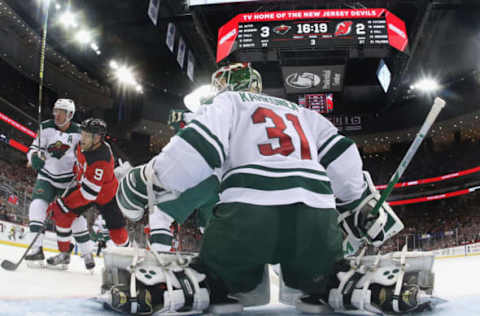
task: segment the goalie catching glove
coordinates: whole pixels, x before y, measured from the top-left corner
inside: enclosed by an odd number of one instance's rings
[[[177,198],[179,194],[171,191],[167,191],[155,183],[155,177],[153,167],[155,159],[152,159],[149,163],[131,168],[123,178],[119,182],[119,186],[116,195],[117,204],[125,217],[134,222],[138,221],[143,218],[146,210],[153,212],[155,204]]]
[[[347,235],[347,244],[350,252],[355,252],[366,242],[376,247],[380,247],[385,242],[403,229],[404,225],[386,201],[380,207],[377,214],[373,214],[373,210],[380,198],[380,194],[374,185],[369,173],[364,170],[364,176],[367,188],[359,199],[347,203],[337,202],[337,211],[339,212],[338,221],[340,226]]]

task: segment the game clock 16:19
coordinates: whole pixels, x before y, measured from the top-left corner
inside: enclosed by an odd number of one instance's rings
[[[324,22],[315,22],[311,23],[301,23],[295,24],[294,29],[297,35],[324,34],[328,33],[329,29],[328,23]],[[355,35],[366,35],[366,27],[364,23],[355,23]],[[271,35],[269,26],[262,26],[260,29],[260,36],[263,38],[267,38]]]

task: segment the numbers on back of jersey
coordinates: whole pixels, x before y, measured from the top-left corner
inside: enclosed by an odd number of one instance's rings
[[[252,120],[254,124],[259,124],[266,123],[266,118],[270,118],[274,125],[274,127],[266,127],[266,132],[269,139],[278,139],[279,143],[279,147],[275,148],[269,143],[257,145],[261,154],[267,156],[278,154],[285,156],[292,154],[295,150],[295,147],[290,136],[284,132],[287,127],[286,121],[290,123],[295,129],[300,140],[301,159],[311,159],[310,147],[307,139],[297,116],[290,113],[285,115],[285,119],[281,116],[277,114],[272,110],[267,108],[258,107],[252,115]]]

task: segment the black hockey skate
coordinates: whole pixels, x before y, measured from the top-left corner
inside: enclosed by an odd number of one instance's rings
[[[316,295],[304,295],[299,298],[295,303],[296,309],[304,313],[314,314],[318,314],[332,312],[331,308],[320,296]]]
[[[24,259],[26,262],[28,267],[31,268],[42,268],[44,267],[44,263],[45,255],[44,257],[43,247],[37,247],[35,248],[31,248],[27,255],[26,255]]]
[[[47,268],[62,270],[66,270],[67,269],[69,264],[70,264],[70,252],[60,252],[58,255],[51,257],[47,259]]]
[[[89,254],[82,255],[82,257],[84,261],[85,266],[87,270],[93,270],[95,267],[95,262],[92,254],[91,253],[87,253]]]

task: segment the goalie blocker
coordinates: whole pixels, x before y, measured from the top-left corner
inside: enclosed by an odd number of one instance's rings
[[[363,171],[366,188],[364,192],[360,198],[354,201],[347,202],[337,201],[338,221],[340,226],[346,234],[346,238],[344,242],[344,252],[348,255],[355,254],[364,244],[369,244],[375,247],[379,247],[403,229],[404,225],[387,202],[383,202],[380,207],[377,215],[373,215],[372,211],[377,203],[380,199],[380,195],[373,182],[370,175],[367,171]]]

